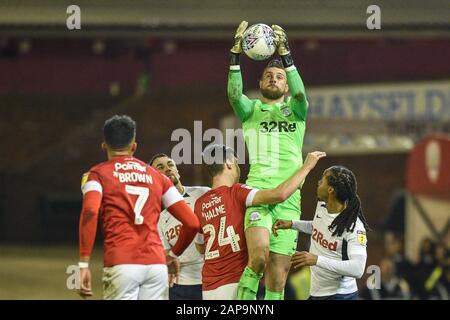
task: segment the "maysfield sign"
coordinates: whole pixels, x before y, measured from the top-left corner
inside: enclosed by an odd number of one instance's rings
[[[356,85],[313,88],[307,91],[309,104],[308,119],[374,120],[395,121],[426,120],[443,121],[450,121],[450,80],[444,81],[434,81],[390,84]]]

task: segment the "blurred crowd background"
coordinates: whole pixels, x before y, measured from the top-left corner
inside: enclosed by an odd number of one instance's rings
[[[66,288],[66,267],[77,262],[78,217],[81,206],[80,180],[82,173],[106,158],[100,148],[102,123],[113,114],[128,114],[137,121],[138,158],[147,161],[158,152],[170,153],[177,142],[171,137],[174,130],[184,128],[191,132],[193,147],[208,128],[222,129],[241,128],[227,100],[226,86],[230,45],[235,29],[242,19],[254,23],[279,24],[286,29],[295,63],[303,78],[310,103],[304,151],[323,150],[328,154],[306,181],[303,190],[302,210],[304,219],[312,219],[316,202],[315,189],[323,170],[334,164],[347,165],[356,175],[364,212],[373,231],[368,236],[368,266],[378,266],[381,273],[380,289],[368,290],[371,273],[367,273],[359,282],[361,297],[365,299],[450,299],[450,169],[450,2],[443,0],[418,1],[314,0],[243,1],[163,0],[107,1],[1,0],[0,7],[0,130],[2,156],[0,160],[0,299],[69,299],[77,297]],[[251,97],[258,96],[258,80],[266,62],[256,62],[242,56],[241,63],[245,93]],[[309,270],[292,270],[286,296],[294,299],[306,299],[309,285]],[[183,185],[208,185],[207,175],[200,165],[178,164]],[[366,23],[368,6],[377,4],[381,11],[381,30],[368,30]],[[75,3],[81,11],[81,30],[68,30],[66,21],[71,15],[66,9]],[[101,251],[96,253],[94,278],[100,279]],[[302,235],[298,250],[308,249],[307,237]],[[194,131],[194,121],[201,121],[202,132]],[[242,165],[242,182],[248,171],[248,165]],[[101,235],[99,231],[96,248],[101,250]],[[99,299],[99,284],[93,284]]]

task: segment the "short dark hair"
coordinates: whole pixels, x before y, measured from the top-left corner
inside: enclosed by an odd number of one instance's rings
[[[155,154],[148,163],[151,167],[152,166],[154,161],[159,158],[166,157],[170,158],[168,157],[169,156],[164,153],[157,153],[159,154]]]
[[[228,158],[229,160],[237,157],[235,150],[230,147],[220,144],[211,144],[206,147],[203,152],[203,162],[207,170],[211,177],[213,177],[223,172],[224,168],[224,164]]]
[[[270,60],[266,66],[264,70],[272,67],[283,69],[284,69],[284,67],[281,60],[276,58],[275,58],[271,60]]]
[[[274,68],[284,69],[283,65],[280,59],[275,58],[271,60],[270,60],[264,69],[261,75],[261,79],[263,78],[265,71],[269,68],[276,67]]]
[[[136,135],[136,122],[130,117],[126,115],[114,115],[114,116],[105,121],[103,129],[104,140],[106,144],[110,147],[114,149],[120,149],[129,146],[131,142],[132,142]]]

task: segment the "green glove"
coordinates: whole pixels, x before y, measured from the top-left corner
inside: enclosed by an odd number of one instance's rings
[[[235,54],[239,54],[242,53],[242,47],[241,43],[243,35],[246,29],[247,29],[248,23],[247,21],[242,21],[238,27],[235,34],[234,38],[234,42],[233,46],[230,51]]]
[[[290,48],[289,48],[287,36],[285,30],[281,27],[277,25],[272,25],[272,29],[275,35],[275,42],[277,46],[277,51],[280,56],[284,56],[290,54]]]

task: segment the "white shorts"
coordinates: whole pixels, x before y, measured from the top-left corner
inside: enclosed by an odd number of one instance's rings
[[[165,295],[168,289],[168,272],[166,264],[141,265],[139,264],[123,264],[103,268],[103,299],[108,300],[159,300],[168,299]]]
[[[236,300],[237,295],[238,283],[230,283],[232,284],[228,284],[224,285],[212,290],[203,291],[202,293],[203,297],[203,300]]]

